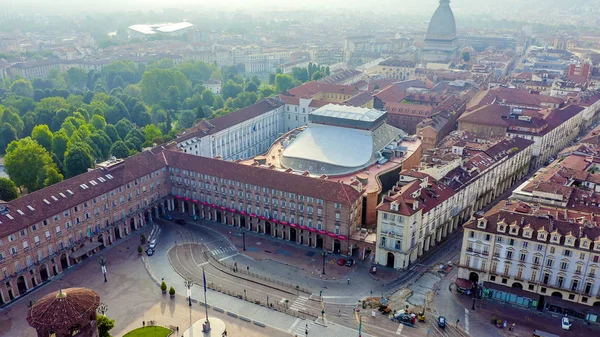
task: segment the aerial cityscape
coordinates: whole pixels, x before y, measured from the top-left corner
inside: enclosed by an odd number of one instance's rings
[[[0,13],[0,337],[138,337],[313,336],[586,337],[600,335],[600,1],[441,0],[360,2],[344,1],[288,3],[263,0],[218,2],[181,0],[81,1],[9,0]]]

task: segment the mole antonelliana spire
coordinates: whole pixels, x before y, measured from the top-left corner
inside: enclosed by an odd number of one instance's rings
[[[427,62],[448,62],[456,58],[458,54],[458,43],[456,33],[456,25],[454,16],[449,4],[450,0],[440,0],[439,4],[430,21],[421,54],[422,61]]]

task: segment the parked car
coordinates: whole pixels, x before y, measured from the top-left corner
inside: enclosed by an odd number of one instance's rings
[[[163,217],[167,220],[172,220],[173,218],[171,215],[167,214]]]
[[[353,259],[349,259],[347,260],[345,265],[348,267],[352,267],[354,263],[354,260]]]
[[[341,266],[347,265],[346,264],[346,260],[342,258],[341,257],[338,261],[338,265]]]
[[[567,316],[563,316],[561,322],[561,326],[563,330],[570,330],[570,328],[572,325],[572,324],[568,318]]]
[[[446,326],[446,320],[444,316],[439,316],[438,319],[438,326],[441,328],[445,328]]]
[[[149,247],[146,251],[146,252],[148,256],[152,256],[154,252],[154,250],[150,248]]]
[[[156,243],[157,245],[156,239],[154,239],[150,241],[149,245],[149,249],[150,249],[154,250],[156,247]]]
[[[174,221],[178,224],[184,225],[186,224],[186,220],[181,218],[179,218]]]

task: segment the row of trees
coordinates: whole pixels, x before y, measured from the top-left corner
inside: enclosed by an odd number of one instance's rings
[[[190,127],[200,119],[220,116],[255,103],[259,100],[290,89],[312,78],[317,78],[329,73],[329,69],[312,64],[291,76],[286,74],[272,74],[270,83],[262,83],[258,77],[249,78],[242,76],[243,70],[235,66],[218,68],[213,64],[189,60],[175,65],[171,59],[164,59],[145,66],[129,61],[118,61],[105,66],[101,71],[92,70],[88,72],[78,68],[72,68],[63,73],[53,69],[45,79],[30,80],[19,78],[10,83],[9,90],[0,100],[0,154],[6,154],[5,163],[6,171],[17,186],[30,192],[84,172],[97,162],[105,160],[112,156],[123,158],[138,152],[144,147],[173,139],[179,130]],[[202,85],[208,79],[219,79],[222,83],[221,94],[215,94]]]

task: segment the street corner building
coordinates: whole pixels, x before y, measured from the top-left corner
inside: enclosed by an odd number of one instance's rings
[[[460,225],[469,220],[472,213],[479,211],[512,186],[528,172],[533,142],[518,137],[485,143],[465,141],[464,135],[458,137],[451,137],[439,148],[424,153],[421,165],[414,170],[405,170],[400,173],[397,185],[384,196],[377,208],[377,236],[376,263],[392,268],[406,269],[428,250],[442,241]]]

